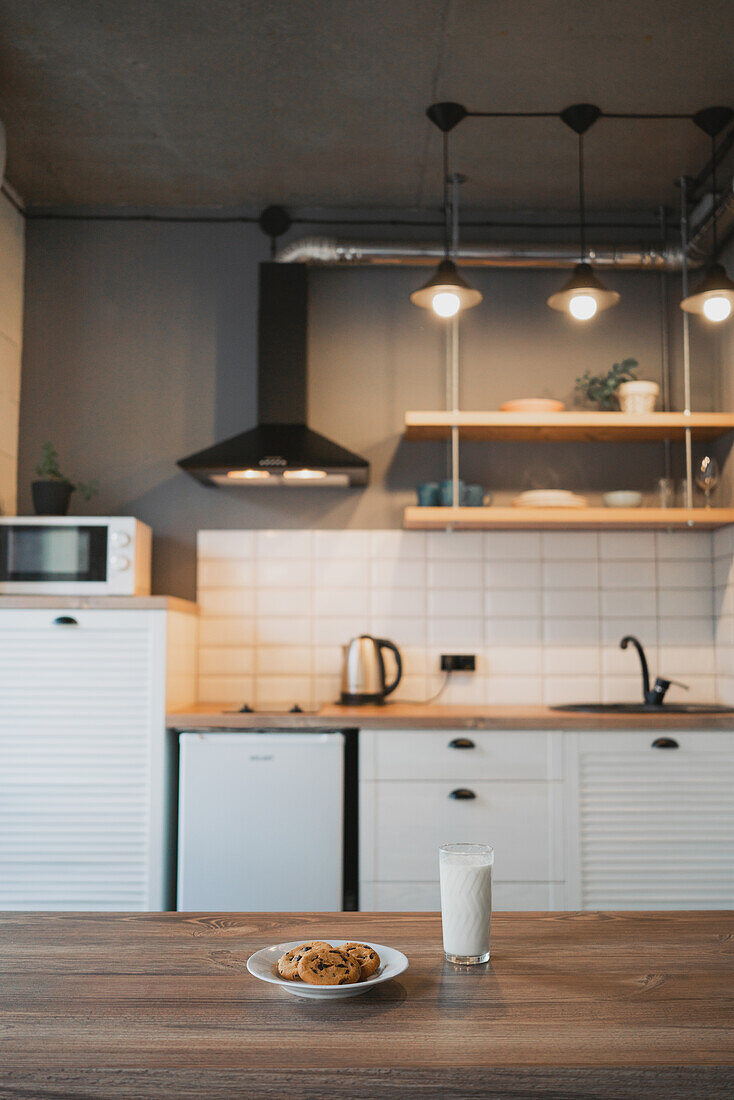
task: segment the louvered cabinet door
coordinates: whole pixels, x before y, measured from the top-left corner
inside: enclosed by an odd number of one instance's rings
[[[586,909],[734,909],[734,732],[617,732],[566,734],[568,880],[570,907]]]
[[[151,651],[153,635],[150,616],[145,611],[22,611],[0,612],[0,909],[148,909],[151,705],[153,693]]]

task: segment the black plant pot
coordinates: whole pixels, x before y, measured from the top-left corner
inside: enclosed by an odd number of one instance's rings
[[[69,482],[54,480],[39,480],[32,482],[32,497],[35,514],[40,515],[66,515],[68,511],[71,497],[75,487]]]

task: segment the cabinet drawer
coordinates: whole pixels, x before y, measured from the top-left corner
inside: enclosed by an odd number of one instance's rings
[[[438,847],[447,842],[473,842],[490,844],[495,847],[495,870],[499,877],[520,881],[546,881],[556,877],[551,872],[551,789],[555,784],[524,782],[505,783],[473,782],[469,788],[474,798],[458,799],[450,797],[458,786],[452,782],[408,782],[362,783],[364,834],[362,838],[362,873],[366,881],[431,881],[437,877]]]
[[[381,882],[360,883],[360,911],[440,911],[440,893],[439,882],[422,883],[408,882],[385,883]],[[563,888],[561,884],[500,882],[494,881],[493,886],[493,911],[543,911],[563,908]]]
[[[477,731],[455,730],[397,731],[382,730],[361,732],[360,776],[364,779],[453,779],[457,780],[542,779],[553,777],[552,750],[560,745],[560,735],[534,731]]]

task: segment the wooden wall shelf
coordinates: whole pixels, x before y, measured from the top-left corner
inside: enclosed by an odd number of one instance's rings
[[[461,440],[493,440],[607,442],[651,441],[668,439],[675,440],[683,439],[686,427],[690,427],[695,439],[710,440],[734,431],[734,413],[702,413],[658,412],[643,416],[633,416],[618,412],[511,413],[495,411],[485,412],[410,411],[405,413],[405,438],[409,440],[444,440],[450,438],[452,425],[458,426]]]
[[[734,523],[734,508],[659,509],[655,508],[614,509],[599,507],[560,509],[533,509],[510,506],[470,507],[428,507],[408,506],[404,514],[404,528],[418,530],[440,530],[448,528],[474,530],[511,529],[713,529]]]

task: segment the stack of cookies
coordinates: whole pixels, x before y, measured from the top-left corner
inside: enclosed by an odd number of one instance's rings
[[[279,975],[286,980],[301,981],[314,985],[329,986],[334,985],[353,984],[371,977],[381,965],[379,956],[370,945],[359,943],[346,943],[335,947],[324,941],[307,941],[286,952],[278,961],[277,967]]]

